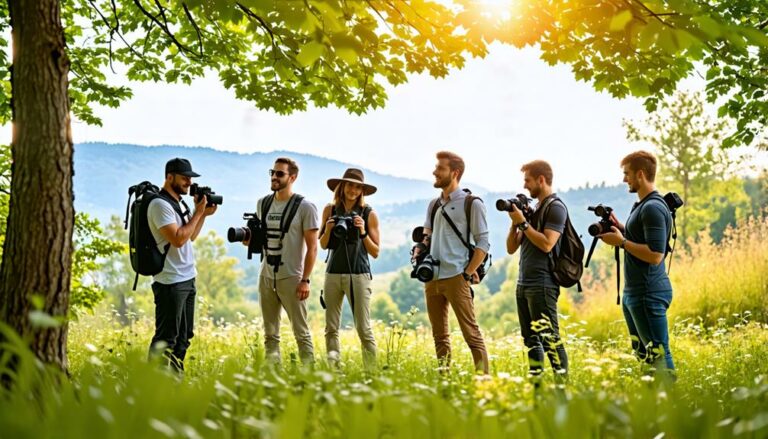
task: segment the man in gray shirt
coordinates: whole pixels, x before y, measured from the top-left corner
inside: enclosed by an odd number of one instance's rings
[[[535,377],[542,375],[545,350],[558,381],[567,378],[568,358],[559,334],[557,303],[560,293],[559,286],[555,283],[550,262],[551,253],[557,244],[565,228],[567,213],[565,205],[552,191],[553,172],[549,164],[541,159],[522,165],[521,170],[524,174],[524,186],[538,203],[534,212],[522,212],[513,205],[512,210],[509,214],[512,224],[507,239],[507,251],[511,255],[521,248],[519,275],[516,294],[517,308],[522,337],[528,352],[530,376]]]
[[[299,195],[292,192],[292,186],[298,176],[299,168],[293,160],[286,158],[278,158],[270,171],[272,195],[258,199],[257,212],[267,230],[267,242],[261,266],[259,285],[260,302],[264,325],[266,354],[269,361],[280,363],[280,330],[281,310],[285,309],[291,324],[302,362],[306,364],[314,362],[313,345],[307,321],[307,299],[310,294],[310,276],[316,260],[318,239],[319,221],[316,207]],[[291,210],[295,208],[295,215],[287,225]]]
[[[445,366],[449,366],[451,353],[448,319],[449,304],[453,309],[459,323],[463,336],[471,351],[476,369],[486,374],[489,370],[488,358],[483,338],[475,318],[471,284],[479,282],[477,270],[483,262],[490,248],[485,207],[479,199],[474,199],[471,206],[470,223],[468,227],[464,203],[468,194],[458,187],[465,168],[464,159],[453,153],[440,151],[437,155],[438,162],[433,173],[435,180],[434,186],[442,190],[441,196],[430,203],[424,227],[427,236],[425,244],[430,248],[430,254],[440,263],[435,269],[434,278],[425,285],[426,306],[431,325],[438,360]],[[446,219],[447,214],[461,234],[469,230],[476,247],[471,255],[468,249],[461,241],[470,242],[470,236],[458,236]]]

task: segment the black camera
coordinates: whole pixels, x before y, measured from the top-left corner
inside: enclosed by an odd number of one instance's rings
[[[411,264],[413,268],[410,277],[425,283],[431,281],[434,277],[435,267],[439,266],[440,262],[436,260],[429,252],[429,247],[423,243],[424,239],[423,227],[416,227],[412,234],[412,240],[416,243],[411,250]]]
[[[217,194],[209,187],[204,186],[200,186],[196,183],[193,183],[190,187],[189,194],[196,199],[200,196],[206,196],[207,200],[207,206],[219,205],[223,204],[223,196]]]
[[[247,258],[252,260],[252,253],[261,254],[266,244],[266,238],[262,224],[256,213],[243,213],[243,219],[247,221],[246,227],[231,227],[228,229],[227,238],[230,243],[248,241],[248,253]]]
[[[614,210],[610,207],[599,204],[595,206],[589,206],[588,210],[594,212],[596,216],[600,217],[599,221],[588,226],[588,233],[594,237],[601,234],[611,232],[611,227],[615,225],[610,219],[611,214]]]
[[[496,209],[499,211],[504,211],[511,212],[513,204],[519,210],[525,213],[530,210],[530,202],[533,201],[523,194],[517,194],[514,198],[508,199],[500,199],[496,201]]]
[[[350,242],[359,239],[360,231],[354,224],[354,219],[358,216],[355,212],[349,215],[341,215],[333,216],[330,218],[336,222],[332,229],[332,234],[336,239]]]

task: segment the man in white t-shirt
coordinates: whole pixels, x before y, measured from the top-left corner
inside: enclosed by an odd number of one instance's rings
[[[175,158],[167,162],[165,169],[165,179],[160,196],[150,202],[147,213],[150,230],[161,252],[165,252],[168,248],[163,270],[155,276],[152,286],[155,306],[155,331],[150,348],[150,356],[162,353],[168,357],[171,366],[178,371],[183,371],[183,362],[193,334],[194,308],[196,293],[195,283],[196,271],[192,242],[197,238],[207,216],[211,215],[216,211],[217,205],[206,207],[208,199],[203,195],[195,200],[195,210],[192,214],[180,196],[187,194],[192,183],[192,178],[201,176],[194,172],[188,159]]]

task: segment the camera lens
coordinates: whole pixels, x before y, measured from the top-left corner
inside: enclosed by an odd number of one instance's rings
[[[432,280],[434,273],[432,266],[428,263],[423,263],[416,269],[416,274],[419,281],[423,282],[427,282]]]
[[[511,211],[511,204],[509,200],[501,199],[500,199],[496,201],[496,209],[499,211]]]
[[[588,229],[588,233],[593,237],[598,235],[604,233],[604,231],[601,223],[597,222],[599,223],[594,223],[589,226]]]
[[[213,205],[219,205],[223,204],[223,196],[214,194],[215,193],[209,193],[207,194],[206,195],[208,204]]]
[[[230,243],[237,242],[241,242],[246,240],[250,238],[250,230],[247,228],[243,228],[239,227],[237,228],[231,227],[228,229],[227,238]]]
[[[346,238],[348,229],[347,224],[345,220],[340,218],[337,222],[335,226],[333,227],[332,232],[333,236],[338,239],[342,239]]]

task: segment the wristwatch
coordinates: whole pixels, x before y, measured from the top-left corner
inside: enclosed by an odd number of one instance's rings
[[[621,249],[625,249],[625,245],[627,241],[627,239],[625,236],[622,240],[622,241],[619,246]]]
[[[466,282],[471,282],[473,276],[465,272],[462,272],[462,276]]]
[[[310,279],[308,278],[304,279],[301,279],[300,282],[310,284]]]
[[[517,225],[518,229],[521,231],[525,232],[529,227],[529,223],[526,221],[523,222]]]

